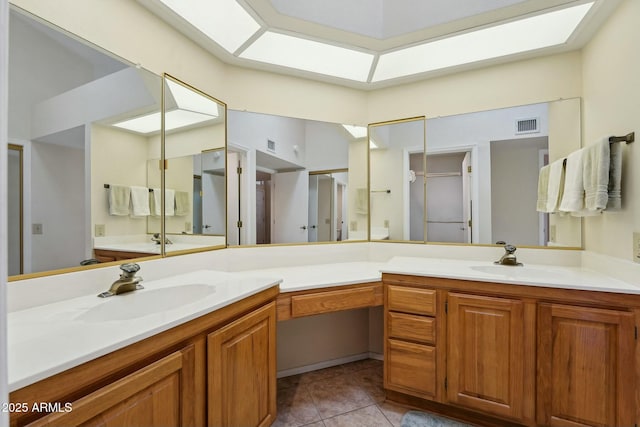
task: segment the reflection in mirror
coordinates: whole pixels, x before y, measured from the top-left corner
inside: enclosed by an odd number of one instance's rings
[[[370,210],[371,214],[370,235],[371,240],[418,241],[424,241],[424,206],[425,194],[424,185],[425,121],[424,117],[369,124],[370,176]]]
[[[228,162],[231,174],[228,180],[228,240],[230,245],[239,245],[358,240],[366,240],[368,219],[367,200],[367,153],[366,128],[240,111],[229,111],[228,124],[229,133]]]
[[[569,99],[551,102],[431,119],[427,120],[427,241],[432,242],[445,242],[489,244],[502,241],[518,245],[581,247],[581,222],[579,218],[536,212],[538,174],[541,167],[563,157],[580,148],[580,99]]]
[[[153,114],[151,121],[160,128],[161,77],[134,66],[30,15],[12,7],[10,15],[9,68],[9,139],[12,144],[21,148],[23,165],[20,176],[12,180],[10,193],[22,196],[22,224],[14,215],[10,216],[9,228],[14,236],[23,235],[23,250],[18,249],[10,255],[10,274],[35,273],[80,266],[84,264],[160,254],[147,233],[147,215],[134,215],[130,201],[130,189],[134,186],[147,187],[147,159],[160,157],[160,152],[151,148],[146,134],[123,128],[127,121],[135,117]],[[24,184],[21,190],[13,185],[21,180]]]
[[[204,93],[170,76],[165,75],[164,98],[165,133],[164,138],[166,163],[165,168],[165,253],[171,254],[180,251],[193,251],[226,245],[226,173],[225,169],[226,123],[226,105]]]

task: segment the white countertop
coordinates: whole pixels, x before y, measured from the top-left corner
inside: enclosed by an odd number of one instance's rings
[[[12,391],[33,383],[206,314],[279,284],[280,280],[271,276],[202,270],[144,283],[145,289],[108,298],[99,298],[94,294],[14,312],[8,314],[8,341],[9,389]]]
[[[161,245],[155,243],[139,242],[133,242],[131,243],[103,243],[94,245],[94,249],[105,250],[131,252],[154,254],[160,254]],[[187,250],[206,248],[211,248],[211,244],[179,243],[165,244],[165,249],[167,253],[178,251]]]
[[[504,266],[496,265],[492,262],[412,257],[393,257],[388,263],[384,264],[381,271],[385,273],[404,274],[433,277],[523,285],[594,291],[634,294],[640,294],[640,286],[618,280],[597,272],[582,268],[527,264],[523,266]]]
[[[290,292],[363,283],[381,281],[381,270],[387,263],[379,262],[372,262],[364,261],[362,262],[351,262],[311,265],[292,267],[285,267],[246,271],[247,274],[258,276],[280,277],[282,280],[280,287],[280,292]]]

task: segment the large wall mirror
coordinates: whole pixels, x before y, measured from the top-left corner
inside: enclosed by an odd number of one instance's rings
[[[170,76],[165,75],[164,92],[164,135],[165,159],[164,166],[165,180],[164,207],[165,253],[170,254],[209,249],[226,246],[226,104]],[[150,224],[150,233],[158,229],[158,224]],[[150,169],[156,172],[154,179],[158,179],[156,162]]]
[[[426,129],[427,140],[426,163],[426,240],[432,242],[495,244],[505,242],[526,246],[581,247],[581,218],[536,212],[539,169],[543,166],[562,158],[581,147],[580,99],[576,98],[480,112],[428,119]]]
[[[228,245],[240,245],[367,240],[368,211],[367,206],[367,149],[366,127],[346,125],[240,111],[230,110],[228,114],[228,163],[229,167],[228,188]]]
[[[369,202],[371,219],[370,226],[370,240],[417,241],[424,242],[424,218],[425,196],[424,174],[425,148],[425,117],[419,117],[393,121],[369,124],[370,180]]]
[[[160,158],[160,146],[153,143],[153,136],[159,134],[162,78],[135,66],[12,6],[10,14],[9,73],[9,136],[12,164],[9,186],[12,199],[8,201],[10,211],[9,230],[14,239],[9,246],[9,275],[14,276],[77,267],[83,264],[159,255],[161,249],[152,239],[148,224],[153,215],[148,209],[149,189],[156,186],[148,181],[148,161]],[[144,188],[139,206],[130,204],[133,188]],[[132,119],[146,116],[145,127],[132,126]]]

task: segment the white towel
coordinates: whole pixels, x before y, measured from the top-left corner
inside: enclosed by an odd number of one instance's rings
[[[157,188],[153,188],[151,193],[149,195],[149,203],[151,207],[151,211],[153,216],[161,216],[161,189]]]
[[[537,203],[536,207],[537,211],[542,212],[547,212],[549,182],[550,166],[546,165],[541,168],[539,172],[538,188],[537,197]]]
[[[584,197],[583,174],[583,161],[584,149],[572,152],[567,158],[565,173],[565,180],[562,199],[559,209],[562,212],[578,212],[584,210]]]
[[[185,191],[175,191],[175,216],[185,216],[190,212],[189,205],[189,193]]]
[[[608,197],[609,172],[610,160],[610,148],[608,140],[604,140],[588,146],[584,149],[583,162],[583,179],[585,194],[585,209],[592,212],[598,212],[603,210],[607,207]]]
[[[116,185],[110,185],[109,188],[108,202],[109,202],[109,215],[123,216],[129,214],[130,194],[130,188],[128,187]]]
[[[175,214],[175,190],[171,189],[165,189],[165,216],[174,216]]]
[[[565,168],[566,158],[562,158],[551,163],[550,167],[548,187],[546,212],[552,213],[554,212],[558,212],[559,206],[562,200],[563,196],[565,181]]]
[[[134,218],[141,218],[150,215],[149,198],[149,189],[146,187],[133,186],[130,187],[131,195],[131,204],[132,208],[131,217]]]
[[[606,207],[607,210],[618,210],[622,208],[621,191],[622,169],[622,143],[612,143],[610,146],[610,164],[608,190],[608,201]]]

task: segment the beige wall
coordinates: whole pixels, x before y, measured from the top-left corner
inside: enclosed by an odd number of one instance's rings
[[[640,56],[637,51],[640,44],[640,34],[637,30],[637,19],[640,15],[640,2],[636,0],[625,0],[621,4],[584,50],[583,81],[583,141],[585,145],[592,144],[604,137],[612,135],[623,135],[632,131],[640,132]],[[632,232],[640,230],[640,142],[623,147],[623,207],[621,212],[607,212],[600,216],[585,219],[585,249],[629,260],[632,260]]]

